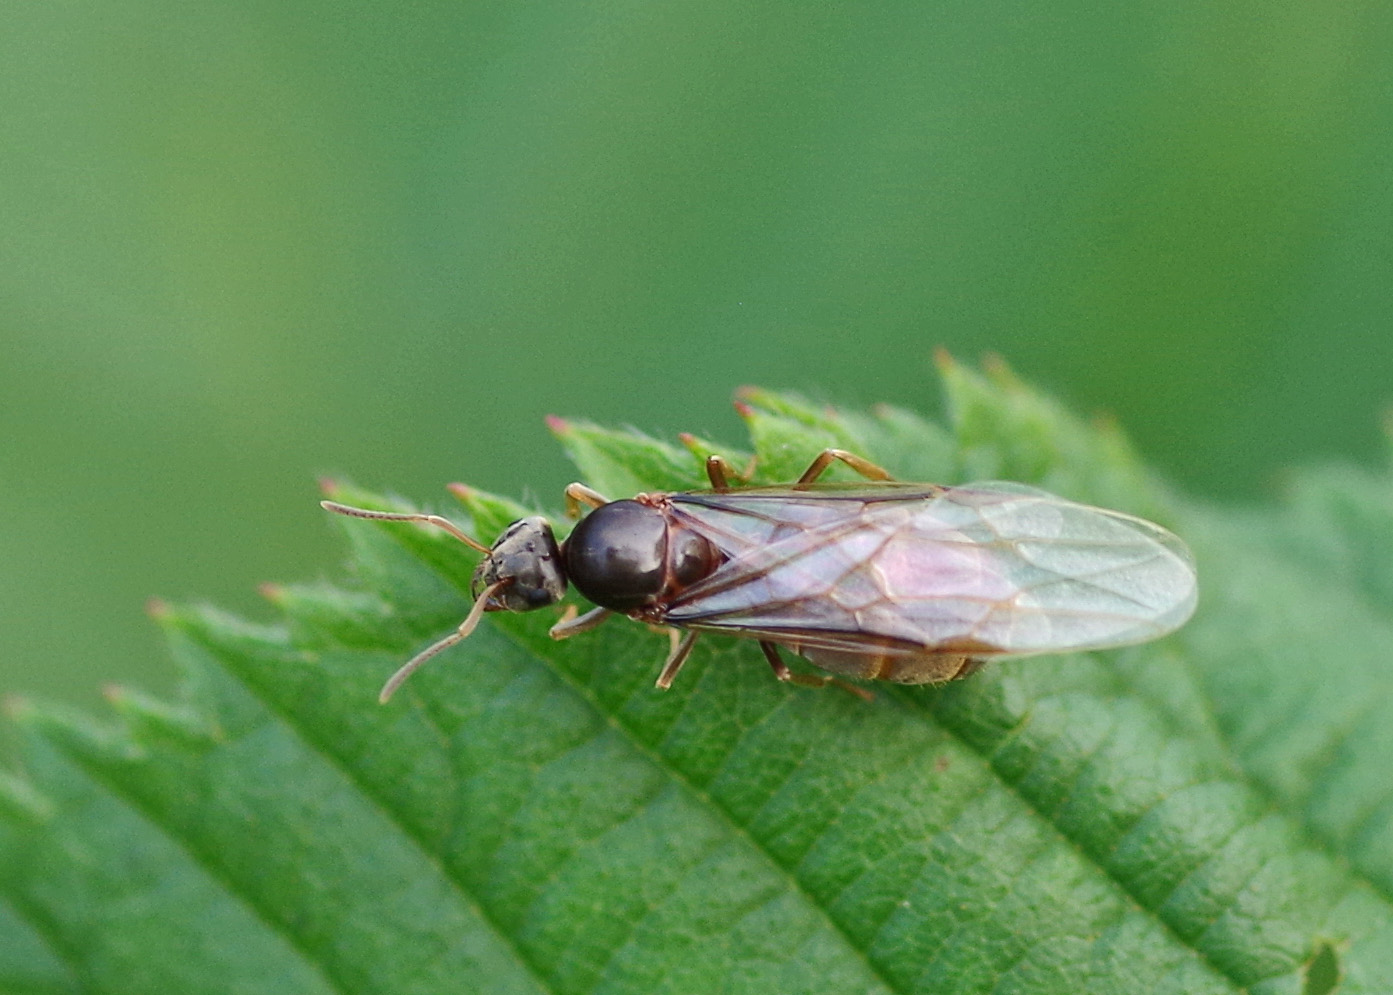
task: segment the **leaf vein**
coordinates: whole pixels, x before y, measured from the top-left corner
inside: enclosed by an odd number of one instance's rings
[[[331,747],[318,741],[294,711],[283,707],[266,695],[256,683],[248,680],[235,666],[227,668],[264,708],[283,720],[312,751],[344,776],[430,864],[434,865],[441,879],[448,883],[464,906],[476,915],[522,968],[538,983],[538,987],[547,992],[554,992],[554,988],[516,942],[470,893],[464,881],[452,871],[443,859],[373,788],[357,771],[355,767],[338,756]]]
[[[86,975],[86,963],[66,940],[48,915],[14,891],[8,894],[0,893],[0,898],[22,920],[30,924],[56,958],[67,967],[73,983],[78,991],[90,993],[94,990],[91,981]]]
[[[997,767],[994,761],[995,750],[988,752],[977,745],[959,728],[928,703],[920,702],[918,707],[928,717],[935,720],[973,752],[981,756],[1002,784],[1031,811],[1046,824],[1086,862],[1096,867],[1139,908],[1144,910],[1185,949],[1192,951],[1198,958],[1230,983],[1239,991],[1247,991],[1247,986],[1228,967],[1215,959],[1207,952],[1190,943],[1160,911],[1147,905],[1109,863],[1087,849],[1082,843],[1075,839],[1049,814],[1036,804],[1020,786]]]
[[[141,815],[150,826],[191,858],[212,880],[220,882],[231,896],[236,899],[275,935],[279,936],[293,950],[324,980],[328,988],[346,995],[354,991],[353,987],[335,974],[329,966],[316,958],[313,952],[306,947],[297,933],[282,923],[235,878],[226,872],[212,856],[202,851],[192,838],[177,832],[174,827],[162,821],[143,799],[123,786],[105,769],[78,750],[67,750],[67,754],[113,796]]]

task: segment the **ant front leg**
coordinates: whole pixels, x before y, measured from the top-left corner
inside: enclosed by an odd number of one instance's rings
[[[568,605],[564,611],[560,620],[551,627],[548,634],[553,640],[561,640],[594,629],[604,622],[614,612],[604,608],[596,608],[578,617],[576,605]]]
[[[565,508],[568,518],[575,518],[579,517],[581,505],[586,505],[592,508],[598,508],[610,503],[607,498],[583,484],[578,482],[574,482],[565,488]]]
[[[867,479],[879,481],[887,481],[892,479],[889,473],[881,467],[859,456],[841,449],[829,448],[824,450],[817,456],[798,480],[797,484],[810,484],[816,481],[834,461],[839,461]]]

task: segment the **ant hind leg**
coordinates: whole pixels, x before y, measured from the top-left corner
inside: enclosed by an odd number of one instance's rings
[[[773,643],[761,640],[759,644],[777,679],[784,682],[806,687],[820,688],[832,685],[849,692],[867,701],[874,701],[874,696],[870,691],[828,675],[814,675],[798,673],[789,669],[782,659],[777,646]]]
[[[812,484],[826,471],[833,461],[839,461],[867,479],[879,481],[892,480],[890,474],[880,466],[845,450],[829,448],[822,451],[813,461],[798,480],[797,484]]]

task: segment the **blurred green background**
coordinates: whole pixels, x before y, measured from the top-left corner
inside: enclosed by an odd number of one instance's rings
[[[1292,463],[1328,457],[1378,458],[1378,417],[1393,395],[1393,14],[1388,0],[837,4],[556,2],[254,3],[77,2],[7,4],[0,58],[0,689],[90,702],[108,680],[167,690],[174,673],[142,608],[147,597],[206,598],[263,619],[256,583],[333,573],[345,552],[316,503],[315,475],[332,472],[448,508],[445,481],[553,498],[570,473],[540,420],[547,412],[739,439],[730,391],[747,381],[853,404],[885,400],[937,412],[930,353],[940,343],[966,359],[990,349],[1079,408],[1115,413],[1151,460],[1197,494],[1225,499],[1262,496]]]

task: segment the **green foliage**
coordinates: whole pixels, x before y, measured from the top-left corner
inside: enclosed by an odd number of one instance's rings
[[[857,449],[903,476],[943,481],[1005,476],[1158,518],[1190,540],[1199,558],[1203,594],[1200,614],[1174,638],[1129,650],[1001,663],[951,687],[878,690],[875,702],[777,684],[750,643],[706,638],[670,693],[651,688],[665,641],[622,619],[560,644],[546,638],[552,615],[491,617],[472,638],[410,681],[389,708],[375,705],[377,687],[404,657],[463,617],[473,554],[446,536],[413,527],[343,520],[358,578],[352,591],[321,583],[273,589],[286,623],[260,628],[208,609],[168,609],[160,616],[189,679],[188,700],[175,707],[116,693],[111,724],[24,702],[11,707],[24,769],[0,783],[0,992],[754,993],[1385,993],[1393,989],[1393,542],[1393,483],[1345,468],[1300,476],[1284,507],[1233,512],[1200,507],[1161,489],[1111,427],[1083,424],[997,368],[986,377],[945,362],[951,416],[945,429],[895,409],[848,415],[753,390],[741,396],[762,479],[784,478],[829,441]],[[607,493],[700,484],[701,439],[682,447],[573,422],[554,425],[586,482]],[[460,489],[474,528],[487,540],[518,511],[512,503]]]

